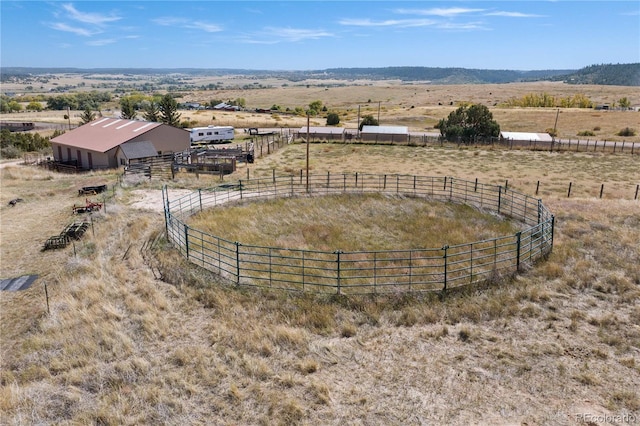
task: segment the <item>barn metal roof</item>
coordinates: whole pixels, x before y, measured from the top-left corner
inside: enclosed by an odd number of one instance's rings
[[[164,124],[160,123],[116,118],[100,118],[54,138],[50,141],[71,147],[80,148],[100,152],[105,152]]]
[[[309,133],[313,133],[334,134],[341,134],[345,132],[345,128],[335,127],[318,127],[310,126],[309,129]],[[300,128],[299,133],[307,133],[307,127],[305,126]]]
[[[552,142],[552,137],[547,133],[540,133],[518,132],[508,132],[504,131],[500,133],[501,137],[505,139],[519,141],[531,141]]]
[[[404,126],[377,126],[365,125],[362,129],[361,133],[385,134],[408,134],[408,127]]]

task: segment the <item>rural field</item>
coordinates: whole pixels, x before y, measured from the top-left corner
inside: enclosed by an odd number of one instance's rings
[[[249,424],[254,425],[327,424],[388,425],[452,424],[530,425],[633,424],[640,423],[640,219],[640,156],[631,154],[552,152],[466,147],[420,147],[322,143],[309,145],[310,174],[362,173],[449,176],[501,185],[541,198],[556,217],[554,248],[549,258],[515,276],[441,298],[436,295],[395,294],[390,296],[335,297],[294,294],[229,287],[207,272],[185,262],[164,240],[161,187],[167,185],[170,197],[221,183],[218,177],[179,173],[174,181],[122,181],[119,170],[66,175],[17,164],[4,164],[0,171],[0,278],[38,273],[39,279],[26,292],[0,292],[0,424]],[[264,100],[237,93],[257,108],[297,101],[301,106],[318,98],[331,105],[352,99],[382,101],[385,114],[414,128],[427,128],[447,113],[449,99],[491,102],[510,97],[510,86],[429,87],[429,101],[412,100],[404,85],[377,94],[374,87],[336,88],[274,100],[277,90]],[[42,251],[44,241],[78,218],[71,209],[86,200],[77,193],[82,186],[109,184],[108,192],[91,198],[105,202],[82,239],[63,249]],[[306,168],[306,145],[296,141],[223,178],[226,183],[248,178],[299,174]],[[638,112],[575,110],[561,112],[558,129],[638,127]],[[276,211],[223,216],[232,232],[250,225],[289,226],[295,220]],[[511,111],[501,111],[526,132],[552,127],[556,111]],[[630,95],[621,88],[569,86],[562,90],[596,91],[602,102]],[[453,230],[436,224],[431,232],[445,240]],[[465,232],[484,236],[484,221],[478,230],[466,223]],[[379,213],[400,216],[406,213],[397,206]],[[350,228],[360,226],[364,217],[354,213]],[[299,202],[295,208],[302,216],[310,208]],[[226,124],[216,111],[215,124]],[[7,202],[16,198],[24,199],[12,207]]]
[[[252,112],[257,108],[268,109],[275,105],[292,111],[296,108],[306,109],[310,103],[319,100],[327,109],[340,114],[341,126],[356,129],[358,121],[358,108],[361,116],[370,115],[379,119],[381,125],[405,125],[413,132],[439,132],[433,126],[463,103],[486,104],[503,131],[544,132],[556,126],[559,139],[578,139],[578,133],[587,131],[593,133],[590,140],[627,141],[640,141],[637,135],[624,137],[616,135],[621,129],[630,128],[640,131],[640,115],[637,111],[597,110],[590,108],[560,108],[532,108],[504,107],[505,102],[532,94],[538,95],[547,94],[558,99],[584,95],[596,105],[615,105],[620,98],[627,98],[632,106],[640,106],[640,96],[627,86],[575,85],[558,82],[544,82],[493,84],[435,85],[420,83],[409,84],[398,81],[354,81],[310,80],[294,83],[283,80],[260,80],[229,76],[224,77],[195,78],[188,83],[198,86],[215,83],[227,88],[215,90],[183,90],[176,93],[177,101],[181,103],[190,102],[207,103],[213,100],[229,101],[245,99],[247,111],[235,112],[204,110],[180,110],[182,120],[189,120],[193,126],[220,125],[233,126],[239,129],[253,127],[284,127],[299,128],[306,125],[306,117],[289,114],[264,114]],[[3,114],[4,120],[45,122],[55,124],[60,129],[66,129],[70,123],[64,117],[66,110]],[[60,76],[58,84],[77,87],[73,90],[92,90],[92,86],[99,86],[101,81],[79,76]],[[103,107],[102,114],[119,116],[119,105],[116,97],[113,102]],[[325,126],[327,121],[323,116],[311,117],[311,126]],[[71,111],[71,126],[77,126],[82,111]],[[24,91],[24,85],[3,85],[3,90]]]

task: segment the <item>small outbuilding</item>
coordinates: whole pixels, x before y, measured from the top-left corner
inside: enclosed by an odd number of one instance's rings
[[[113,118],[100,118],[54,138],[50,141],[52,146],[54,158],[56,162],[87,170],[96,169],[115,168],[126,163],[133,158],[141,158],[140,155],[148,156],[165,154],[184,151],[190,148],[190,134],[186,130],[161,123]]]
[[[407,126],[378,126],[364,125],[360,133],[360,139],[364,142],[380,142],[403,143],[407,143],[409,135]]]
[[[340,127],[317,127],[309,126],[308,130],[306,125],[304,126],[299,129],[299,138],[306,139],[307,135],[308,134],[311,141],[325,140],[326,141],[338,141],[342,142],[345,137],[345,129]]]
[[[500,132],[500,142],[512,146],[532,146],[536,147],[552,146],[554,140],[550,134],[546,133],[513,132]]]

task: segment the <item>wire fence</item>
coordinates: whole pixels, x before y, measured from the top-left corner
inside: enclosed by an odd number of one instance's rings
[[[560,138],[549,140],[518,140],[495,137],[479,138],[471,142],[467,142],[460,140],[447,140],[442,137],[431,134],[422,134],[416,133],[391,135],[383,134],[358,137],[354,130],[336,134],[312,132],[308,134],[310,142],[317,143],[325,142],[340,143],[371,144],[400,145],[429,147],[460,146],[485,147],[489,146],[512,150],[516,149],[525,150],[560,152],[604,153],[640,155],[640,141],[613,141],[601,140]],[[307,133],[297,131],[294,135],[296,140],[306,141]]]
[[[262,287],[292,291],[343,294],[358,294],[445,291],[452,288],[482,283],[514,274],[549,254],[553,247],[555,217],[540,200],[503,187],[449,177],[432,177],[397,175],[346,174],[327,175],[291,176],[244,180],[207,189],[201,189],[171,201],[167,187],[162,189],[167,239],[191,262],[215,273],[237,285]],[[376,193],[402,197],[419,197],[429,200],[466,204],[487,212],[507,216],[522,223],[523,229],[512,235],[462,244],[434,248],[373,251],[322,251],[252,245],[226,239],[200,231],[186,223],[189,217],[208,208],[235,201],[284,197],[319,196],[344,193]]]

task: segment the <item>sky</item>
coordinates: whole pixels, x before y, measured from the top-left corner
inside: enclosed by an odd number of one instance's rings
[[[6,67],[151,68],[203,68],[269,70],[320,70],[330,68],[412,66],[523,70],[576,69],[595,64],[640,62],[640,0],[575,1],[571,0],[526,1],[342,1],[336,0],[314,1],[241,1],[22,1],[0,0],[0,65]]]

